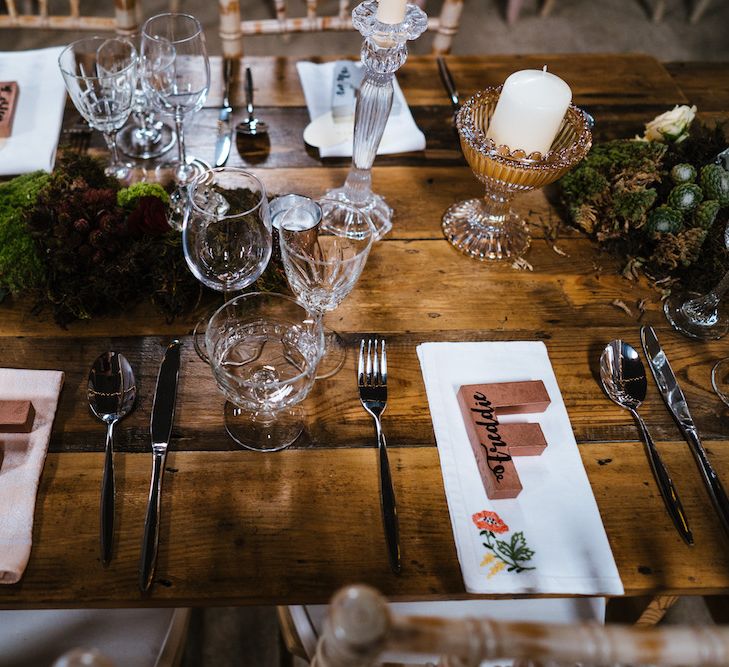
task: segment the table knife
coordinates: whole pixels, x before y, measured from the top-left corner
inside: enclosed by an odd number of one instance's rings
[[[660,393],[665,403],[690,447],[702,475],[707,490],[725,531],[729,536],[729,499],[722,484],[708,458],[689,410],[685,396],[680,387],[666,355],[661,347],[654,330],[651,326],[642,326],[641,331],[641,339],[643,348]]]
[[[233,62],[231,58],[223,58],[223,70],[224,88],[222,105],[219,112],[218,123],[218,133],[215,150],[215,167],[222,167],[226,162],[230,153],[232,141],[232,129],[231,122],[232,108],[230,104],[230,85],[231,83]]]
[[[436,58],[441,80],[449,96],[454,111],[456,111],[460,108],[459,95],[457,91],[450,71],[443,57],[440,56]]]
[[[148,590],[151,585],[156,565],[159,537],[161,494],[165,461],[174,419],[180,360],[180,341],[175,340],[168,346],[160,367],[154,399],[150,427],[153,457],[153,469],[146,514],[139,569],[139,586],[142,591]]]

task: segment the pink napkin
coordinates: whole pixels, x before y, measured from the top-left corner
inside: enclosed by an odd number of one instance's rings
[[[28,433],[0,433],[0,449],[4,449],[4,457],[0,469],[0,584],[13,584],[20,580],[28,562],[32,543],[32,533],[36,495],[48,447],[53,422],[64,377],[63,372],[13,369],[0,369],[0,398],[7,400],[31,400],[36,412],[32,431]]]

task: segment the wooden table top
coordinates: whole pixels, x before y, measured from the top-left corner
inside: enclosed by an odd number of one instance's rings
[[[558,227],[560,218],[541,191],[517,197],[516,206],[533,224],[534,241],[527,257],[534,271],[515,270],[507,264],[478,262],[458,253],[441,237],[440,218],[450,203],[480,194],[480,187],[463,160],[433,58],[411,58],[397,76],[429,146],[421,153],[377,158],[373,186],[395,209],[394,230],[374,248],[358,286],[326,322],[343,334],[352,351],[364,333],[388,337],[390,400],[384,419],[401,522],[403,573],[396,578],[388,568],[379,508],[377,463],[371,421],[358,403],[352,352],[339,375],[317,383],[306,401],[307,432],[290,450],[268,455],[239,450],[221,426],[223,401],[207,366],[196,357],[189,335],[198,314],[168,325],[150,306],[61,329],[20,303],[0,305],[0,366],[63,369],[66,377],[37,501],[30,562],[20,584],[0,587],[0,607],[224,605],[323,602],[342,584],[365,581],[396,599],[464,597],[426,397],[414,347],[430,340],[542,340],[546,343],[627,595],[729,593],[729,540],[722,533],[691,456],[651,382],[643,413],[680,491],[697,543],[692,549],[683,544],[664,509],[631,417],[606,399],[598,383],[598,355],[607,341],[620,336],[638,346],[640,323],[656,325],[718,473],[729,483],[729,413],[711,391],[709,375],[713,362],[729,353],[729,341],[694,343],[672,332],[662,316],[659,294],[644,283],[631,282],[617,275],[618,263],[577,232],[560,225],[554,246],[544,238],[542,223]],[[729,65],[677,64],[666,66],[640,55],[571,56],[449,57],[449,64],[463,98],[482,87],[500,83],[513,70],[546,64],[571,84],[576,101],[597,118],[596,139],[634,135],[655,115],[679,103],[696,103],[705,119],[729,119]],[[315,196],[344,181],[349,160],[321,160],[300,138],[308,119],[293,60],[252,57],[258,112],[271,126],[270,151],[241,157],[234,148],[228,164],[250,166],[275,194],[294,191]],[[85,406],[87,370],[100,351],[121,350],[135,367],[141,390],[137,409],[116,432],[117,518],[113,562],[106,570],[99,561],[98,514],[104,432]],[[160,551],[155,586],[146,596],[137,589],[137,567],[151,467],[148,426],[157,369],[167,342],[178,335],[184,340],[177,412],[164,486]],[[218,100],[213,94],[188,135],[189,153],[212,159]],[[234,89],[236,122],[243,114],[240,90]],[[215,60],[212,90],[219,91],[220,61]],[[612,304],[619,298],[633,315]]]

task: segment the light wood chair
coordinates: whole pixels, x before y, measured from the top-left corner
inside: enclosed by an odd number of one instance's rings
[[[520,667],[543,665],[602,665],[721,666],[729,665],[729,628],[671,626],[663,628],[642,628],[627,626],[587,624],[516,623],[484,618],[454,619],[402,616],[391,613],[386,600],[374,589],[364,586],[352,586],[337,592],[330,605],[324,632],[317,645],[312,667],[368,667],[380,664],[379,657],[385,650],[411,654],[447,656],[439,663],[444,667],[475,667],[485,660],[515,659]]]
[[[52,13],[48,0],[35,0],[24,2],[20,9],[17,0],[5,0],[7,14],[0,14],[0,28],[20,28],[97,31],[114,31],[120,34],[132,34],[138,30],[141,7],[138,7],[136,0],[114,0],[113,5],[114,13],[110,16],[90,16],[81,14],[80,0],[67,0],[67,13],[58,12]]]
[[[276,18],[257,20],[246,20],[242,18],[240,0],[218,0],[220,17],[220,33],[223,55],[230,58],[240,58],[243,54],[243,36],[257,35],[352,30],[351,8],[349,0],[339,0],[337,15],[323,16],[317,15],[317,0],[306,0],[306,17],[289,17],[286,0],[274,0]],[[436,17],[429,17],[428,30],[435,33],[432,49],[433,54],[444,54],[450,51],[453,39],[458,32],[464,0],[444,0],[440,14]],[[424,4],[424,0],[419,0],[417,4]]]

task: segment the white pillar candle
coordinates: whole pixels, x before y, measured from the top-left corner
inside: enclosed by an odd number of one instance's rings
[[[515,72],[506,79],[486,135],[498,145],[507,145],[511,150],[522,149],[528,154],[537,151],[543,155],[547,153],[560,127],[572,97],[571,90],[563,80],[546,71],[546,67],[542,70],[526,70]]]
[[[398,24],[403,22],[405,16],[406,6],[406,0],[379,0],[376,16],[377,20],[386,24]]]

